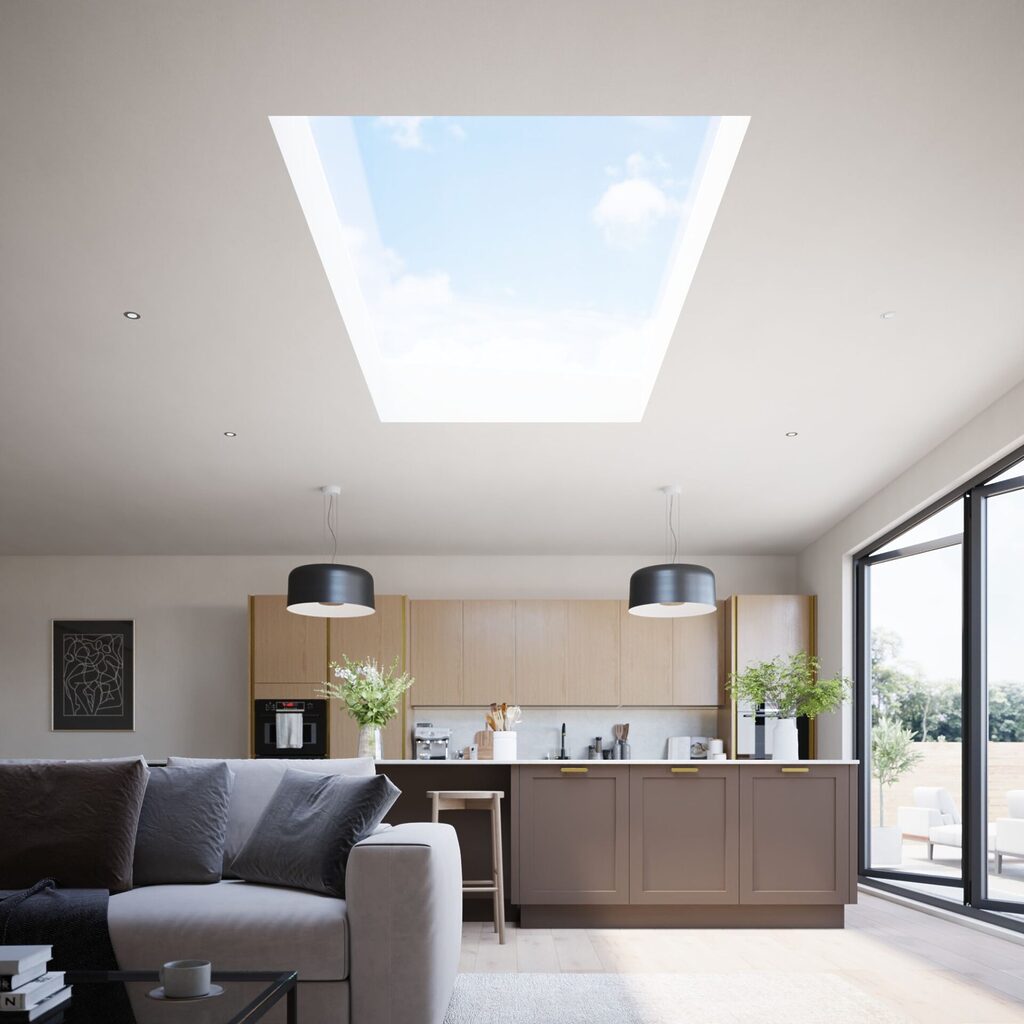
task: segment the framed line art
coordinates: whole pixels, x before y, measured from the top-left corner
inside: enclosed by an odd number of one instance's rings
[[[134,622],[130,620],[52,620],[52,731],[134,731]]]

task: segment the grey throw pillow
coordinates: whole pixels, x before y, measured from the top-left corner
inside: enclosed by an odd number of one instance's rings
[[[400,790],[384,775],[364,777],[328,776],[293,770],[287,770],[256,827],[231,866],[232,873],[248,881],[303,889],[343,897],[348,856],[353,846],[373,833],[400,794]]]
[[[211,883],[220,881],[232,776],[226,762],[199,767],[152,768],[142,805],[135,845],[133,878],[134,886],[169,884]]]

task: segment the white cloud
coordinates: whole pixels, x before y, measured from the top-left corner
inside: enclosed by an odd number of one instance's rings
[[[446,126],[450,136],[458,141],[465,141],[467,134],[462,125],[457,122],[449,122]]]
[[[422,125],[432,118],[428,116],[379,116],[376,123],[389,131],[392,139],[400,148],[423,148]]]
[[[640,242],[655,224],[665,219],[678,217],[682,212],[682,204],[669,196],[653,182],[644,178],[631,178],[609,185],[592,212],[593,221],[602,229],[607,241],[612,244],[630,246]]]

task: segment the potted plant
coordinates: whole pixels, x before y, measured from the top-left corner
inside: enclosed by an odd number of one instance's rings
[[[764,705],[766,716],[776,718],[772,740],[773,760],[799,760],[796,718],[800,716],[812,719],[823,713],[834,711],[843,703],[850,691],[850,681],[840,676],[824,679],[819,678],[820,664],[817,658],[803,651],[786,658],[778,657],[748,666],[744,672],[730,675],[729,686],[733,699],[746,702],[753,706]]]
[[[921,753],[913,749],[913,732],[895,720],[883,716],[871,729],[871,774],[879,783],[879,824],[871,829],[871,865],[899,865],[902,861],[902,835],[899,828],[885,826],[884,803],[885,791],[922,760]]]
[[[380,667],[374,659],[355,662],[343,655],[343,664],[332,661],[329,666],[336,680],[323,683],[318,693],[323,696],[339,700],[347,712],[360,725],[357,756],[378,759],[382,758],[382,745],[381,730],[396,714],[401,700],[415,680],[407,674],[399,672],[399,663],[397,657],[390,667]]]

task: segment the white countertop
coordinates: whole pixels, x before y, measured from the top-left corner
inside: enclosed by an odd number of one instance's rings
[[[695,760],[639,759],[622,760],[554,759],[529,759],[509,761],[452,759],[448,760],[386,759],[375,762],[380,765],[416,765],[439,766],[447,765],[466,766],[510,766],[514,765],[549,766],[627,767],[631,765],[644,766],[675,765],[710,766],[730,765],[737,766],[805,766],[828,765],[858,765],[858,760],[819,760],[785,761],[745,759],[719,761]]]

